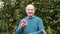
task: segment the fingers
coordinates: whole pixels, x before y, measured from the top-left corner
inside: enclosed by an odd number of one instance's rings
[[[26,23],[24,24],[22,24],[22,28],[25,28],[26,27]]]

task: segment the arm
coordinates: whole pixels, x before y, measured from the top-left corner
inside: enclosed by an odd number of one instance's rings
[[[20,22],[17,29],[16,30],[16,34],[20,34],[21,30],[21,22]]]
[[[43,23],[42,19],[39,19],[39,23],[38,27],[39,25],[39,30],[43,32],[40,33],[46,34]]]
[[[46,34],[43,24],[42,20],[40,18],[38,21],[38,25],[39,31],[31,33],[32,34]]]

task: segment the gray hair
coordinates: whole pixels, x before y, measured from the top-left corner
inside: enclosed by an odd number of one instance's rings
[[[33,6],[35,8],[33,4],[28,4],[25,8],[26,10],[28,6]]]

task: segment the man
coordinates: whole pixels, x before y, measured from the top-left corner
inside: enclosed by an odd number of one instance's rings
[[[26,9],[27,17],[21,20],[19,25],[18,26],[17,31],[16,29],[16,34],[21,34],[21,32],[23,32],[23,34],[46,34],[44,30],[43,22],[42,22],[41,18],[34,16],[35,11],[35,7],[31,4],[30,4],[26,6]],[[24,24],[23,23],[23,22],[28,22]],[[23,21],[24,20],[26,21]],[[24,31],[22,31],[22,30],[23,30]]]

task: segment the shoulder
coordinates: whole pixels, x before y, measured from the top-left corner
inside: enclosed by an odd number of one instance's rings
[[[34,17],[37,19],[38,23],[42,24],[43,22],[41,18],[37,17]]]
[[[43,20],[39,17],[35,16],[36,19],[39,20]]]

